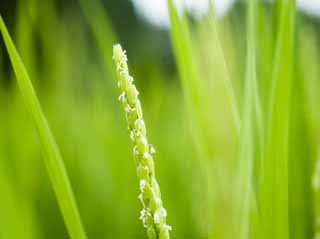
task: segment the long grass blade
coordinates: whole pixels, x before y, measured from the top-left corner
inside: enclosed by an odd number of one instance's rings
[[[266,143],[265,156],[262,162],[261,170],[260,203],[261,221],[264,238],[285,239],[289,238],[288,198],[288,140],[289,142],[288,130],[290,106],[290,91],[292,79],[293,36],[294,24],[295,2],[292,0],[283,0],[281,3],[281,17],[279,20],[273,73],[268,124],[268,129]]]
[[[200,59],[198,59],[194,45],[188,20],[184,11],[179,15],[172,0],[168,0],[168,8],[170,16],[171,28],[171,36],[172,44],[184,93],[190,115],[194,124],[196,143],[199,151],[202,156],[211,158],[214,153],[214,148],[212,145],[215,136],[213,131],[211,118],[212,116],[212,103],[213,98],[207,84],[201,77],[199,66]],[[234,124],[235,134],[238,135],[240,130],[239,123],[239,116],[236,108],[236,104],[232,103],[230,109],[231,116],[235,116]],[[231,88],[226,87],[230,90]]]
[[[44,154],[44,159],[51,182],[67,228],[72,239],[82,239],[86,237],[81,221],[72,190],[64,164],[57,145],[42,110],[33,87],[23,63],[13,43],[1,16],[0,18],[0,28],[9,56],[14,69],[19,87],[24,100],[32,116],[36,126]]]
[[[239,185],[238,189],[240,194],[239,201],[239,223],[240,227],[239,231],[239,235],[241,239],[253,238],[258,237],[252,235],[250,230],[256,233],[257,229],[258,212],[253,183],[253,167],[257,148],[257,144],[254,139],[255,135],[260,135],[260,147],[262,143],[262,121],[260,100],[257,86],[256,61],[256,39],[255,35],[256,4],[257,4],[256,0],[247,0],[247,37],[246,44],[246,75],[244,85],[244,96],[242,108],[240,140],[239,165]],[[258,132],[255,134],[255,123],[257,124]]]
[[[314,220],[317,212],[313,202],[319,202],[319,198],[314,198],[312,186],[316,186],[316,183],[312,184],[312,175],[314,168],[317,155],[317,144],[319,135],[319,131],[313,127],[319,122],[319,118],[313,114],[319,110],[318,104],[319,100],[317,96],[319,87],[318,83],[319,71],[318,72],[319,57],[318,52],[319,48],[314,36],[314,31],[307,27],[301,28],[302,19],[299,15],[296,20],[299,21],[297,29],[297,49],[294,74],[292,92],[293,97],[291,97],[292,104],[290,128],[290,139],[289,190],[289,210],[290,222],[289,226],[290,238],[294,239],[305,238],[316,238],[319,236],[314,234],[317,223],[319,226],[319,219]],[[310,101],[310,96],[316,101]],[[317,123],[313,124],[313,120]]]
[[[217,19],[214,13],[214,9],[213,4],[210,0],[209,2],[209,6],[210,28],[211,26],[210,31],[211,30],[213,34],[214,40],[213,44],[215,45],[216,49],[216,54],[220,57],[218,57],[221,62],[221,64],[222,68],[220,70],[222,71],[223,77],[222,77],[226,92],[229,103],[228,101],[230,108],[233,119],[234,126],[236,129],[238,136],[240,133],[240,129],[241,125],[240,114],[238,110],[238,106],[237,104],[235,95],[230,76],[228,71],[227,64],[219,36]]]
[[[201,80],[198,73],[199,70],[197,65],[198,63],[195,56],[191,37],[188,24],[188,21],[184,12],[179,16],[172,0],[168,0],[168,6],[171,24],[171,38],[175,56],[182,85],[190,116],[195,123],[193,125],[196,129],[195,134],[197,146],[200,153],[204,157],[208,157],[208,155],[212,155],[210,148],[211,146],[205,143],[213,141],[210,139],[211,135],[209,134],[206,126],[207,112],[205,108],[208,103],[205,99],[205,95],[202,91]]]

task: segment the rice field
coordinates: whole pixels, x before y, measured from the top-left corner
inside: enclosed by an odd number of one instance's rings
[[[306,10],[308,0],[276,0],[272,3],[258,0],[239,0],[222,13],[218,1],[208,1],[204,12],[198,15],[191,1],[181,2],[173,0],[153,0],[160,17],[167,17],[156,21],[150,4],[136,1],[72,0],[18,0],[0,2],[0,239],[50,239],[65,238],[80,239],[89,238],[206,239],[320,239],[320,95],[320,50],[319,17]],[[151,20],[143,13],[153,13]]]

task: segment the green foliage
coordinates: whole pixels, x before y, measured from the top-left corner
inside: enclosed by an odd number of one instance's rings
[[[2,21],[0,26],[6,48],[0,50],[0,238],[53,239],[70,237],[85,238],[80,215],[89,238],[142,238],[146,237],[138,217],[141,207],[137,195],[143,203],[142,219],[150,238],[169,238],[169,232],[162,203],[164,201],[172,228],[171,238],[250,239],[288,239],[315,238],[320,234],[319,174],[320,115],[319,100],[319,37],[318,22],[295,10],[295,2],[290,0],[278,0],[275,5],[256,0],[240,1],[224,17],[216,17],[211,3],[209,14],[197,19],[176,8],[174,0],[167,0],[171,26],[168,30],[156,29],[140,20],[130,22],[135,16],[130,1],[59,1],[20,0],[15,14],[7,18],[19,56]],[[119,40],[125,42],[131,53],[130,75],[127,67],[126,57],[119,46],[114,47],[121,93],[134,148],[134,166],[123,114],[117,104],[115,81],[117,76],[112,59],[112,45]],[[12,62],[19,88],[12,82],[6,52]],[[157,147],[157,157],[151,154],[151,140]],[[149,122],[147,136],[144,122]],[[138,76],[133,85],[131,75]],[[142,94],[139,98],[134,84]],[[171,59],[170,40],[174,57]],[[150,43],[148,34],[154,34]],[[54,190],[50,191],[50,179]],[[74,197],[79,205],[77,210]],[[157,176],[155,180],[154,163]],[[72,194],[69,179],[73,187]],[[63,162],[59,150],[64,157]]]
[[[14,69],[20,90],[24,100],[32,116],[35,123],[43,150],[45,163],[60,207],[67,227],[69,231],[71,238],[85,238],[85,234],[82,225],[71,187],[63,161],[58,148],[48,124],[48,123],[43,113],[33,87],[26,70],[19,56],[1,17],[0,20],[0,29],[12,64]]]
[[[290,134],[289,129],[290,101],[292,81],[293,60],[294,19],[295,5],[294,1],[282,1],[281,10],[281,16],[278,28],[275,57],[273,69],[273,73],[269,104],[268,124],[265,154],[262,161],[261,168],[260,202],[261,212],[261,220],[262,230],[265,238],[289,238],[288,183],[288,147]]]

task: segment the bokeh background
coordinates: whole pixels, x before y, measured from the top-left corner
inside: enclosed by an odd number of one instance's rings
[[[218,79],[214,85],[211,117],[212,145],[211,159],[202,158],[197,149],[176,67],[170,39],[169,22],[165,1],[159,0],[96,0],[92,1],[60,0],[0,0],[0,13],[5,21],[29,73],[63,156],[88,238],[145,238],[145,232],[139,220],[138,182],[124,115],[118,101],[118,93],[112,60],[112,44],[120,42],[127,51],[130,67],[140,93],[150,140],[156,149],[156,172],[161,187],[164,204],[168,212],[168,223],[173,227],[172,238],[230,238],[229,229],[232,195],[236,163],[234,155],[237,149],[231,133],[231,118],[224,110],[226,98],[222,93],[222,84]],[[0,238],[33,238],[69,238],[67,233],[42,158],[41,150],[36,131],[19,92],[10,62],[1,38],[0,43]],[[303,121],[299,135],[305,146],[296,156],[304,158],[302,171],[303,177],[298,173],[294,175],[301,197],[296,197],[293,206],[301,220],[293,221],[292,231],[296,222],[304,225],[296,238],[312,238],[316,230],[317,195],[312,188],[311,178],[317,182],[315,165],[319,146],[320,124],[319,95],[319,36],[320,7],[316,0],[302,0],[297,3],[298,7],[295,52],[296,73],[299,77],[304,100],[300,102]],[[224,52],[237,97],[241,98],[242,83],[245,75],[245,5],[244,1],[216,0],[215,4]],[[214,53],[210,55],[211,33],[206,24],[207,1],[191,0],[179,5],[187,7],[195,40],[202,61],[201,73],[209,88],[215,64]],[[268,67],[272,58],[267,43],[262,39],[259,46],[258,59],[259,69],[257,73],[266,77],[272,72]],[[269,37],[272,46],[274,31],[272,25],[272,3],[266,1],[263,5],[264,28],[257,28]],[[264,90],[268,84],[261,82],[261,86]]]

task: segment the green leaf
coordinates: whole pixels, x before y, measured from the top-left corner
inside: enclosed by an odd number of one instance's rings
[[[190,116],[194,122],[196,142],[199,150],[203,156],[211,158],[214,153],[213,145],[212,144],[214,136],[212,132],[213,128],[211,119],[212,115],[212,93],[208,89],[208,83],[200,77],[199,68],[200,60],[195,52],[188,20],[184,11],[179,15],[174,5],[172,0],[168,0],[168,4],[171,26],[171,39],[181,81]],[[234,128],[237,135],[239,135],[240,129],[240,119],[231,83],[228,74],[222,50],[217,33],[215,32],[213,45],[218,51],[219,58],[222,62],[222,76],[225,86],[226,94],[229,101],[228,104],[230,106],[229,110],[234,120]],[[213,18],[211,27],[215,31],[217,31],[214,20]]]
[[[260,100],[257,83],[256,65],[256,23],[257,4],[256,0],[247,0],[247,24],[246,57],[246,74],[244,84],[244,96],[243,98],[241,122],[239,160],[239,177],[237,189],[239,193],[239,222],[236,224],[240,226],[239,231],[239,237],[243,239],[251,238],[257,238],[258,227],[258,211],[256,197],[256,192],[254,191],[253,178],[253,170],[255,161],[259,156],[258,152],[262,150],[263,138],[263,127],[262,112]],[[256,135],[259,139],[255,140]],[[255,125],[257,125],[257,133],[256,130]]]
[[[31,114],[35,123],[42,147],[44,155],[44,159],[51,182],[67,228],[72,239],[82,239],[86,237],[81,221],[72,190],[64,164],[57,145],[42,110],[33,87],[23,63],[13,43],[1,16],[0,17],[0,28],[11,62],[13,66],[19,87],[22,95],[27,107]]]
[[[268,119],[268,126],[265,153],[261,166],[260,205],[262,231],[265,238],[281,239],[285,239],[289,238],[288,197],[288,151],[289,131],[288,127],[289,123],[290,101],[290,92],[292,80],[293,34],[294,28],[295,2],[291,0],[285,0],[281,2],[281,17],[279,20],[273,72],[271,94]]]

